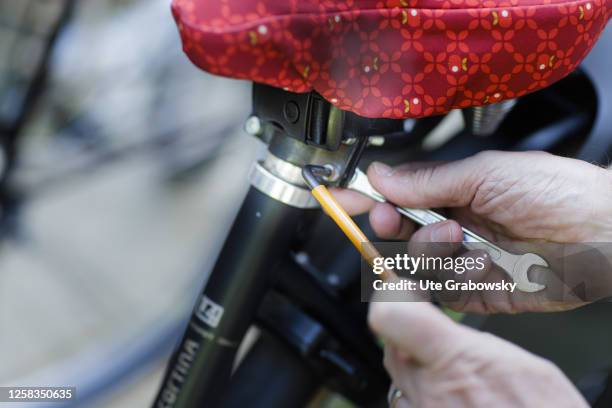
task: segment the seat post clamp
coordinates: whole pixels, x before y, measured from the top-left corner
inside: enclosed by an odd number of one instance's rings
[[[293,207],[304,209],[312,209],[319,208],[319,204],[312,196],[302,177],[300,167],[288,162],[268,153],[265,159],[257,162],[253,165],[249,177],[251,185],[261,192],[276,200]]]

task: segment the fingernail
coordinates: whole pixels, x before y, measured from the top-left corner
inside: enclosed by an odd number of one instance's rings
[[[446,222],[442,222],[432,233],[431,237],[434,242],[441,242],[439,243],[451,242],[452,238],[452,232],[450,223]]]
[[[375,173],[380,176],[387,177],[391,176],[393,173],[393,169],[389,166],[380,162],[374,162],[370,165],[373,167]]]

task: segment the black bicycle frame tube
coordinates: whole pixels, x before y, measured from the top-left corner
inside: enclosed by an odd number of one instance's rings
[[[258,307],[272,281],[272,273],[277,263],[286,256],[310,218],[321,212],[292,207],[275,200],[251,187],[240,210],[203,292],[196,304],[184,336],[170,361],[160,390],[154,403],[155,408],[213,407],[218,405],[229,381],[237,349],[253,320]]]
[[[321,378],[309,368],[307,361],[299,356],[284,340],[279,339],[264,331],[241,363],[232,377],[230,385],[232,391],[223,402],[224,408],[271,408],[302,407],[307,406],[313,396],[321,386]]]

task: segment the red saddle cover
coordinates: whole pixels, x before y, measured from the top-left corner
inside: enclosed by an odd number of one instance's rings
[[[419,117],[443,113],[455,108],[481,105],[517,97],[550,85],[573,71],[591,49],[612,14],[612,0],[338,0],[294,0],[272,1],[250,0],[173,0],[172,9],[179,28],[185,52],[196,65],[213,74],[256,81],[295,92],[317,91],[338,108],[352,111],[362,116],[396,118]]]

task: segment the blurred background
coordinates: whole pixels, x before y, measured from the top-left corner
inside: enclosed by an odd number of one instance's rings
[[[178,34],[170,13],[170,0],[0,0],[0,133],[2,144],[0,159],[0,385],[76,385],[81,407],[142,407],[150,405],[161,377],[165,359],[182,330],[182,326],[247,187],[246,175],[259,143],[243,134],[241,127],[250,110],[250,86],[244,82],[214,78],[194,68],[182,52]]]

